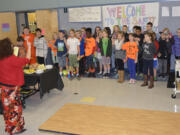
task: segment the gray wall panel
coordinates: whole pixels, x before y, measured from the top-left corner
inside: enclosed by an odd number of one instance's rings
[[[126,3],[131,2],[131,3],[143,2],[156,1],[154,0],[0,0],[0,12],[5,11],[20,11],[27,10],[44,9],[55,8],[72,7],[87,6],[98,5],[111,4],[122,3]]]

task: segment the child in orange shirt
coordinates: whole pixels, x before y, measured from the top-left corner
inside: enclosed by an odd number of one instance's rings
[[[36,50],[34,46],[34,40],[35,36],[34,35],[30,33],[30,31],[28,27],[24,27],[23,31],[23,35],[22,36],[24,39],[24,41],[25,39],[24,44],[27,52],[28,48],[28,45],[26,44],[30,44],[31,46],[31,55],[30,64],[35,64],[37,62],[36,59]]]
[[[122,50],[126,50],[127,61],[130,75],[130,79],[129,83],[135,83],[135,79],[136,69],[135,70],[137,61],[138,53],[138,46],[136,42],[134,40],[134,36],[131,32],[129,35],[129,42],[126,42],[124,45],[123,43]]]
[[[51,48],[52,58],[54,64],[58,63],[57,56],[57,47],[55,45],[56,39],[57,41],[58,36],[56,32],[54,32],[53,35],[53,39],[49,41],[49,47]]]
[[[95,71],[92,70],[95,69],[95,66],[93,61],[95,49],[96,47],[96,42],[94,38],[92,36],[92,32],[91,28],[87,28],[86,31],[85,45],[85,49],[86,63],[87,64],[86,67],[87,72],[90,68],[90,72],[88,76],[91,77],[89,76],[95,77]]]

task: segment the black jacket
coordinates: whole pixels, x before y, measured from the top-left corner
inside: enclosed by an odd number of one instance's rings
[[[106,57],[111,57],[112,55],[112,42],[110,38],[108,41],[108,45],[107,50]],[[102,39],[101,39],[98,45],[99,49],[100,47],[101,55],[104,56],[103,46],[102,41]]]
[[[157,58],[162,59],[167,59],[168,51],[167,43],[166,40],[164,40],[160,39],[159,42],[159,51],[157,52],[161,53],[161,56]]]

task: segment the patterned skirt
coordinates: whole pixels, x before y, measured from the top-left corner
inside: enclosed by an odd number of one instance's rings
[[[20,98],[20,92],[18,87],[9,87],[0,85],[0,95],[3,107],[3,113],[5,124],[5,131],[9,133],[9,134],[13,134],[21,131],[24,127],[24,119],[22,115],[22,104]]]

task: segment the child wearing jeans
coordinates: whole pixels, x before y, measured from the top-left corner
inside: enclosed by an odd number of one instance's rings
[[[137,60],[138,56],[138,46],[136,42],[134,41],[134,37],[133,33],[129,33],[129,42],[126,42],[124,45],[123,43],[122,50],[126,50],[126,54],[128,66],[130,75],[130,79],[129,83],[135,83],[136,67]]]
[[[69,38],[67,40],[67,45],[69,56],[69,69],[71,73],[71,78],[72,80],[74,76],[75,78],[74,71],[74,67],[76,70],[76,76],[78,80],[80,78],[79,73],[79,67],[80,51],[80,44],[79,40],[75,37],[75,30],[73,29],[72,28],[69,32]]]
[[[154,64],[153,58],[154,60],[154,56],[156,53],[156,47],[154,43],[153,36],[151,33],[146,33],[145,36],[145,42],[142,47],[143,55],[143,63],[144,67],[143,65],[144,75],[144,83],[141,85],[142,87],[146,86],[150,89],[154,87],[154,79],[153,75],[154,77],[153,66],[154,65],[153,62]],[[149,71],[150,75],[150,85],[148,86],[148,71]]]
[[[161,32],[161,36],[159,42],[158,58],[159,69],[160,73],[159,76],[162,76],[164,78],[167,73],[167,65],[168,51],[166,39],[166,37],[165,33]]]
[[[62,73],[64,67],[66,67],[67,71],[68,70],[67,61],[67,53],[66,40],[64,36],[65,36],[65,32],[62,30],[60,30],[59,33],[59,38],[56,40],[55,45],[57,49],[57,57],[59,65],[59,72],[62,77],[63,73],[63,71]]]
[[[103,32],[103,37],[100,41],[98,45],[99,49],[100,47],[102,59],[102,63],[104,67],[104,74],[102,74],[106,77],[107,75],[109,78],[110,74],[110,60],[112,53],[112,42],[110,38],[108,38],[108,33],[105,29]]]
[[[154,72],[154,81],[157,81],[157,74],[158,64],[157,53],[159,49],[159,44],[157,40],[156,33],[154,32],[152,33],[153,35],[154,40],[153,38],[156,49],[156,52],[154,56],[153,64]]]

